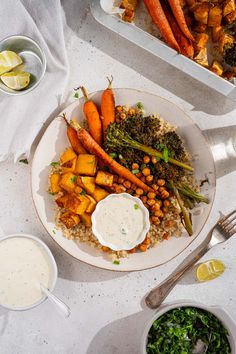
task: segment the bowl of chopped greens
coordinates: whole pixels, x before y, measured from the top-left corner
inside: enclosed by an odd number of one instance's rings
[[[208,307],[202,304],[194,302],[183,302],[165,306],[153,316],[151,320],[147,323],[142,340],[142,354],[211,354],[230,354],[235,354],[236,326],[230,316],[223,310],[216,306],[212,306]]]

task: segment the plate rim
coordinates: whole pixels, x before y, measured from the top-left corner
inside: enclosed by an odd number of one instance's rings
[[[167,99],[152,92],[147,91],[129,87],[130,88],[116,87],[112,89],[115,91],[113,92],[123,90],[134,91],[142,94],[146,94],[150,96],[157,97],[162,100],[175,106],[183,113],[201,134],[206,144],[206,146],[212,158],[213,164],[214,179],[212,186],[213,187],[212,200],[208,214],[206,219],[198,234],[191,241],[186,247],[177,254],[168,260],[156,265],[143,268],[138,267],[131,269],[127,270],[123,269],[114,269],[112,261],[110,266],[104,266],[90,263],[80,259],[73,255],[59,244],[56,240],[51,234],[44,223],[41,219],[38,211],[34,197],[33,184],[33,170],[40,144],[44,136],[49,128],[54,122],[57,118],[61,116],[63,112],[71,106],[75,105],[75,103],[79,104],[84,101],[83,96],[76,101],[70,103],[64,107],[62,111],[60,111],[58,115],[55,116],[47,126],[40,139],[35,150],[31,165],[30,176],[31,197],[32,197],[34,207],[39,220],[49,236],[59,247],[71,257],[77,261],[82,262],[87,265],[108,271],[115,272],[126,273],[138,271],[142,271],[159,267],[167,264],[179,256],[191,246],[194,240],[196,240],[199,235],[207,223],[211,214],[215,199],[216,191],[216,168],[214,159],[213,154],[209,142],[203,134],[200,128],[188,113],[187,113],[175,103]],[[90,97],[92,97],[96,94],[102,93],[104,89],[90,92]],[[203,239],[201,243],[205,241]]]

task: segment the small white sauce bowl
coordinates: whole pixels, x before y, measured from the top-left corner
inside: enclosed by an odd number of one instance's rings
[[[111,194],[102,200],[98,202],[97,206],[92,215],[92,231],[93,233],[97,238],[100,244],[109,248],[115,251],[126,250],[130,250],[137,246],[139,244],[143,242],[150,228],[149,216],[149,212],[148,210],[140,199],[136,197],[134,197],[127,193],[121,193],[119,194]],[[102,234],[98,232],[97,227],[97,215],[100,211],[101,208],[108,200],[116,198],[124,198],[124,197],[131,200],[136,204],[138,205],[144,216],[144,221],[143,230],[138,237],[128,248],[127,245],[123,248],[117,247],[118,246],[111,243],[105,241]]]
[[[159,318],[163,315],[171,310],[176,308],[191,307],[202,309],[216,316],[227,330],[228,332],[228,338],[231,349],[231,354],[236,354],[236,325],[232,318],[231,318],[229,314],[220,307],[216,306],[208,306],[198,302],[192,301],[187,301],[177,302],[161,306],[160,308],[145,325],[143,334],[141,338],[141,349],[140,354],[147,354],[146,348],[148,340],[148,334],[151,328],[154,321]]]
[[[58,275],[58,269],[54,257],[46,244],[38,238],[34,236],[27,234],[13,234],[6,236],[1,236],[0,234],[0,242],[1,242],[7,239],[19,237],[22,238],[27,238],[33,240],[37,243],[41,245],[46,253],[47,254],[50,267],[51,274],[50,275],[51,283],[49,289],[50,293],[54,290],[56,283]],[[42,293],[42,296],[40,300],[36,302],[31,305],[24,307],[10,307],[0,303],[0,307],[1,306],[9,310],[16,311],[22,311],[29,310],[37,306],[43,302],[47,299],[46,295]]]

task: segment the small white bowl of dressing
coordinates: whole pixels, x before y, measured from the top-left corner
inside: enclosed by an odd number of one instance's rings
[[[40,284],[41,284],[51,292],[55,286],[58,274],[57,266],[54,258],[50,250],[45,243],[38,238],[34,236],[26,234],[14,234],[12,235],[0,237],[0,305],[10,310],[19,311],[28,310],[35,307],[43,302],[47,298],[42,291]]]
[[[116,251],[125,250],[131,250],[139,244],[143,242],[150,228],[149,216],[149,212],[140,199],[132,196],[126,193],[122,193],[118,194],[111,194],[98,203],[95,210],[92,215],[92,229],[93,233],[97,238],[100,244]]]

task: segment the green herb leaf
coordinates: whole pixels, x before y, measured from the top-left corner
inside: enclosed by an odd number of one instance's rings
[[[61,164],[58,162],[52,162],[49,164],[53,167],[55,167],[59,165]]]
[[[109,166],[104,166],[104,171],[109,172],[110,172]]]
[[[56,234],[56,232],[53,228],[52,232],[55,234]]]
[[[28,160],[26,159],[23,159],[19,160],[20,163],[29,164]]]
[[[134,206],[135,211],[136,210],[139,209],[139,205],[135,203]]]
[[[139,169],[135,169],[131,171],[133,172],[132,173],[134,174],[138,174],[140,172]]]
[[[82,190],[80,193],[80,195],[86,195],[87,194],[85,190]]]
[[[79,97],[79,93],[76,91],[74,95],[74,98],[78,99]]]
[[[58,193],[54,193],[49,191],[48,193],[51,195],[56,195]]]
[[[145,164],[141,164],[141,168],[140,166],[141,170],[142,170],[148,166]]]
[[[119,260],[115,260],[114,259],[113,264],[118,265],[120,264],[120,261]]]
[[[114,159],[117,157],[117,153],[113,152],[108,154],[110,155],[109,156]]]
[[[76,183],[78,176],[74,176],[69,180],[73,183]]]
[[[169,151],[167,147],[164,147],[163,154],[163,159],[167,164],[169,160]]]
[[[144,108],[144,104],[143,106],[142,102],[138,102],[136,105],[138,109],[143,110]]]

